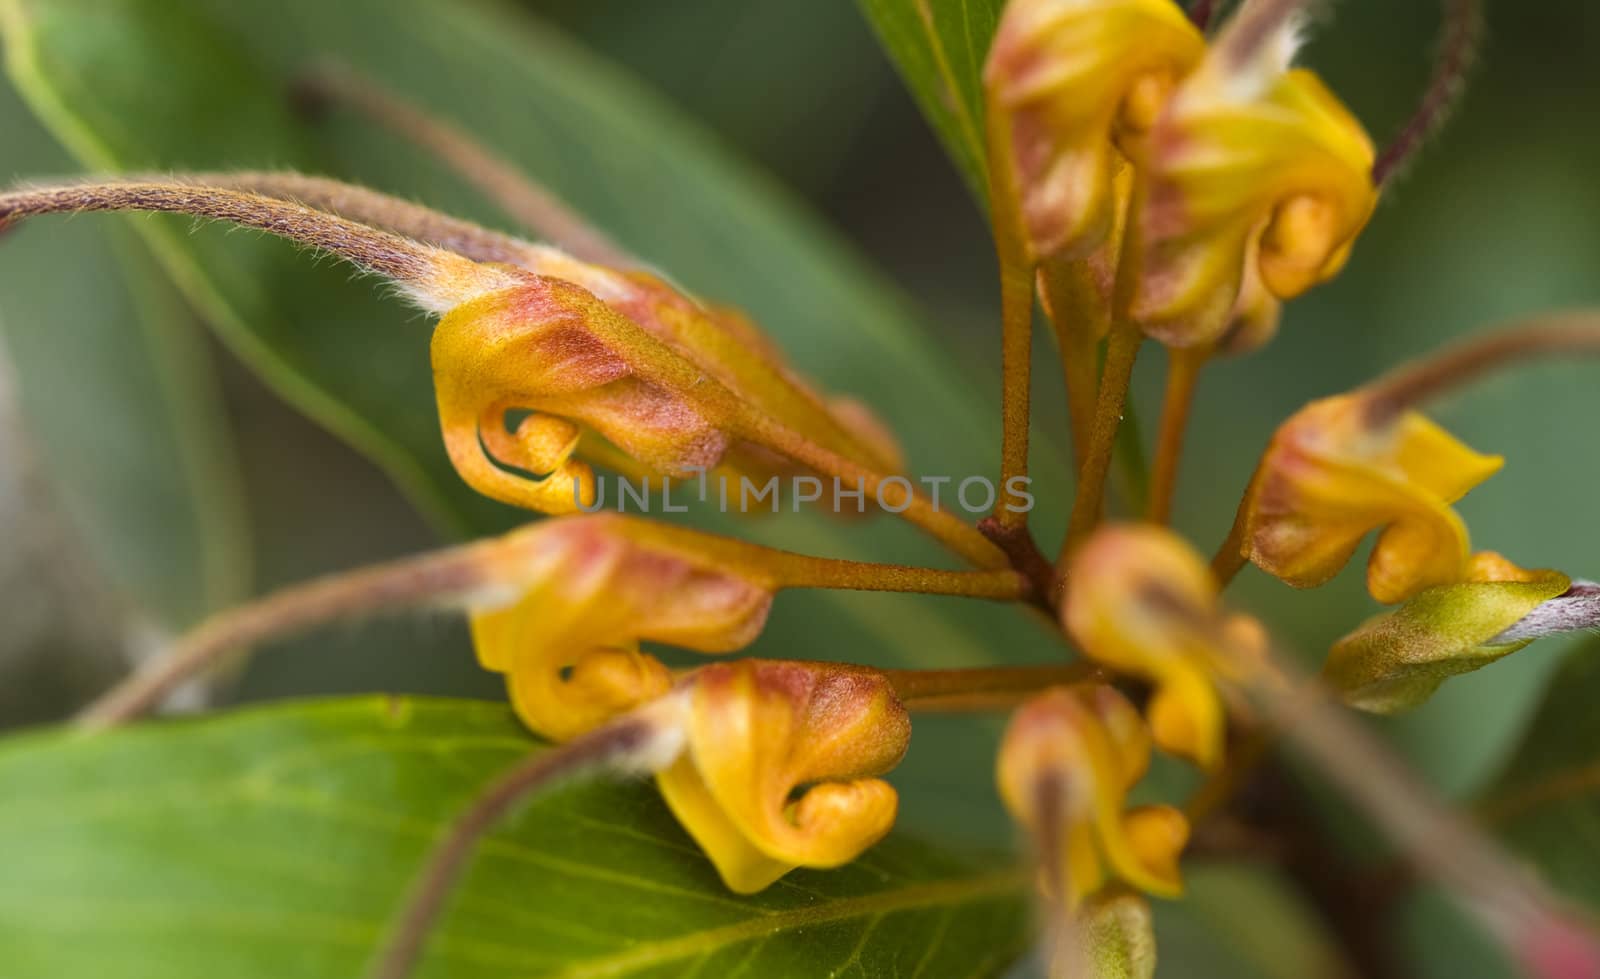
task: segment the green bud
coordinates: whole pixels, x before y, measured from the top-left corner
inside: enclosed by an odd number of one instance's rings
[[[1072,926],[1064,931],[1051,964],[1050,975],[1080,977],[1084,979],[1153,979],[1156,965],[1156,949],[1150,907],[1142,896],[1124,892],[1093,900],[1082,908]]]
[[[1538,608],[1566,593],[1573,584],[1565,574],[1548,570],[1521,572],[1519,568],[1510,580],[1469,581],[1427,588],[1393,611],[1371,619],[1335,644],[1323,669],[1323,679],[1353,707],[1377,713],[1395,713],[1424,703],[1449,676],[1474,671],[1519,649],[1549,630],[1519,628]]]

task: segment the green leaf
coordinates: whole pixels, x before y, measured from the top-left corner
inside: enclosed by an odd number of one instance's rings
[[[0,743],[0,779],[9,801],[0,814],[0,832],[12,842],[0,880],[0,938],[8,978],[77,976],[163,979],[357,975],[429,848],[449,819],[492,777],[535,747],[504,707],[467,701],[360,698],[237,712],[229,716],[127,729],[92,738],[57,733]],[[421,976],[658,976],[995,975],[1022,953],[1028,939],[1030,876],[1006,862],[963,857],[895,835],[838,872],[796,872],[754,899],[728,894],[647,783],[571,785],[535,802],[485,841],[430,945]]]
[[[49,484],[71,519],[74,537],[126,599],[165,628],[182,629],[210,610],[235,602],[245,593],[249,570],[248,528],[234,451],[202,330],[135,239],[114,222],[109,226],[21,227],[0,239],[0,338],[14,369],[22,413]],[[0,132],[5,133],[4,166],[11,173],[55,173],[69,168],[67,158],[9,90],[0,90]]]
[[[1550,682],[1528,731],[1478,805],[1478,815],[1515,851],[1536,865],[1557,889],[1595,909],[1600,909],[1600,850],[1589,844],[1600,832],[1600,711],[1595,710],[1596,691],[1600,691],[1600,641],[1592,640],[1571,650]]]
[[[982,70],[1005,0],[857,0],[917,102],[979,200],[986,199],[987,178]]]

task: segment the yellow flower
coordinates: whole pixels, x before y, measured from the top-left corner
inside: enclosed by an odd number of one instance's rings
[[[495,590],[473,602],[470,619],[473,638],[482,667],[505,675],[517,715],[534,731],[558,741],[570,739],[641,703],[665,694],[673,684],[664,666],[637,647],[641,640],[661,642],[706,653],[734,652],[754,640],[766,621],[774,586],[765,577],[718,552],[711,537],[609,514],[543,521],[493,542]]]
[[[1346,564],[1367,533],[1383,527],[1368,563],[1368,589],[1379,602],[1392,603],[1405,600],[1426,587],[1462,581],[1466,576],[1469,548],[1467,529],[1450,505],[1502,467],[1503,459],[1474,452],[1414,410],[1374,423],[1369,401],[1358,393],[1332,397],[1306,406],[1280,426],[1262,459],[1246,502],[1243,553],[1251,562],[1295,587],[1316,587],[1331,578]]]
[[[1125,810],[1125,796],[1148,770],[1151,738],[1135,708],[1119,692],[1103,684],[1053,688],[1031,699],[1014,713],[1000,749],[997,777],[1001,797],[1012,816],[1028,830],[1038,846],[1049,884],[1069,910],[1077,910],[1115,879],[1157,896],[1176,897],[1183,890],[1177,862],[1189,832],[1183,814],[1170,806],[1146,806]]]
[[[866,668],[823,663],[745,660],[699,668],[687,685],[687,726],[684,754],[656,780],[674,815],[712,860],[728,887],[739,894],[759,891],[795,867],[831,868],[849,862],[891,830],[898,801],[894,789],[877,777],[893,768],[904,754],[910,739],[910,720],[883,674]]]
[[[900,465],[899,451],[884,427],[856,401],[827,402],[805,385],[747,320],[730,310],[706,308],[648,273],[624,273],[578,261],[551,249],[533,248],[526,262],[535,273],[517,286],[483,295],[448,311],[434,332],[432,354],[436,393],[446,448],[457,471],[474,489],[497,500],[547,513],[568,513],[595,502],[593,463],[619,452],[648,472],[674,478],[724,465],[736,473],[765,473],[788,463],[772,447],[750,441],[756,427],[780,428],[875,472],[894,473]]]
[[[1220,607],[1218,582],[1201,558],[1176,534],[1154,525],[1107,525],[1096,532],[1082,547],[1068,569],[1063,619],[1069,634],[1086,655],[1113,668],[1148,678],[1157,686],[1147,711],[1155,743],[1210,770],[1222,760],[1226,717],[1213,678],[1237,673],[1243,660],[1259,651],[1263,638],[1258,625],[1246,616],[1226,616]]]
[[[1426,588],[1399,608],[1372,619],[1334,645],[1323,671],[1324,679],[1354,707],[1389,714],[1421,704],[1450,676],[1474,671],[1518,650],[1538,636],[1536,631],[1508,632],[1539,606],[1567,592],[1572,583],[1566,575],[1552,570],[1523,570],[1492,551],[1474,554],[1466,581]]]
[[[1050,256],[1085,257],[1106,239],[1113,223],[1114,175],[1124,164],[1114,144],[1132,145],[1150,125],[1173,85],[1202,57],[1204,39],[1172,0],[1012,0],[1005,9],[986,67],[993,180],[1011,181],[1017,199],[1020,219],[1035,258]]]
[[[1287,68],[1294,47],[1292,22],[1247,50],[1249,24],[1236,17],[1199,65],[1177,88],[1145,141],[1138,163],[1142,177],[1137,280],[1131,314],[1147,333],[1174,347],[1214,343],[1227,331],[1247,275],[1245,264],[1250,253],[1262,287],[1276,299],[1289,299],[1337,273],[1376,204],[1377,192],[1370,175],[1375,153],[1361,125],[1311,71]]]

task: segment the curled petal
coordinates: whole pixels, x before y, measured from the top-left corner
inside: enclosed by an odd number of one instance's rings
[[[1492,552],[1475,554],[1468,580],[1426,588],[1393,611],[1372,619],[1334,645],[1323,671],[1324,679],[1353,706],[1382,714],[1413,708],[1428,699],[1447,677],[1476,670],[1527,645],[1535,636],[1505,638],[1506,633],[1544,604],[1565,594],[1573,584],[1565,574],[1550,570],[1524,571]]]
[[[1296,587],[1314,587],[1327,581],[1346,564],[1367,532],[1383,528],[1368,565],[1368,587],[1375,599],[1387,603],[1402,601],[1426,587],[1459,581],[1466,577],[1469,548],[1467,529],[1450,505],[1501,467],[1503,459],[1474,452],[1419,414],[1411,411],[1373,425],[1363,397],[1347,394],[1312,403],[1285,422],[1276,433],[1261,462],[1246,505],[1244,555],[1257,566]]]
[[[1124,164],[1115,144],[1132,145],[1148,129],[1173,85],[1200,59],[1205,45],[1197,29],[1171,0],[1014,0],[1005,9],[985,71],[991,119],[991,155],[996,165],[1009,171],[994,176],[1014,182],[1027,238],[1035,256],[1085,257],[1103,243],[1113,223],[1113,177]]]
[[[650,271],[620,271],[580,261],[551,248],[535,247],[526,262],[536,272],[578,284],[647,333],[702,370],[756,410],[845,457],[877,471],[894,472],[901,467],[900,451],[888,429],[861,403],[847,398],[830,404],[789,366],[782,351],[746,316],[734,308],[702,304]]]
[[[1245,262],[1253,259],[1260,286],[1276,299],[1289,299],[1337,273],[1348,257],[1351,244],[1372,213],[1378,195],[1370,176],[1375,151],[1361,126],[1312,72],[1285,67],[1293,44],[1263,44],[1259,54],[1240,63],[1228,56],[1224,37],[1175,91],[1146,141],[1137,287],[1131,312],[1147,333],[1172,346],[1190,346],[1215,342],[1226,332],[1247,277]]]
[[[774,588],[758,574],[705,551],[641,531],[645,524],[611,514],[541,522],[507,536],[497,552],[496,590],[475,601],[470,622],[480,661],[486,669],[505,674],[515,710],[530,728],[557,741],[567,740],[671,689],[671,677],[659,662],[638,650],[639,641],[656,641],[708,653],[732,652],[750,643],[765,624]]]
[[[759,891],[796,866],[827,868],[847,863],[885,835],[892,826],[897,806],[896,792],[878,777],[897,765],[909,744],[910,720],[884,675],[864,668],[821,663],[748,660],[700,668],[691,680],[687,744],[683,757],[656,778],[668,806],[713,861],[726,884],[739,894]]]
[[[1114,879],[1158,896],[1176,897],[1182,890],[1177,861],[1189,833],[1183,814],[1167,805],[1125,809],[1127,792],[1146,774],[1150,755],[1150,737],[1134,706],[1107,684],[1052,688],[1029,701],[1014,714],[1001,747],[997,775],[1001,796],[1011,814],[1031,834],[1044,861],[1048,883],[1070,910],[1077,910]]]
[[[1156,685],[1147,713],[1155,741],[1164,749],[1212,769],[1222,758],[1226,718],[1214,678],[1240,669],[1239,649],[1254,646],[1250,621],[1241,616],[1225,616],[1220,608],[1218,584],[1207,566],[1180,537],[1154,525],[1110,525],[1099,530],[1083,546],[1069,567],[1063,616],[1067,630],[1086,655],[1113,668],[1148,678]]]

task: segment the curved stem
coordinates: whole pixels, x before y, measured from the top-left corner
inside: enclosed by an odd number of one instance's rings
[[[1472,62],[1482,28],[1482,14],[1479,0],[1443,0],[1445,15],[1441,39],[1432,74],[1417,108],[1376,160],[1372,169],[1372,181],[1378,185],[1383,184],[1397,172],[1439,126],[1464,89],[1464,80]]]
[[[399,284],[424,307],[442,311],[492,291],[520,285],[525,280],[511,269],[482,265],[460,255],[288,201],[235,190],[164,181],[118,182],[51,185],[20,189],[0,194],[0,227],[26,218],[54,213],[93,212],[169,212],[219,220],[258,229],[338,257]]]
[[[1165,395],[1153,466],[1151,490],[1147,510],[1147,520],[1163,525],[1168,522],[1180,467],[1182,450],[1199,375],[1212,353],[1209,349],[1170,348]]]
[[[285,171],[179,173],[171,177],[174,181],[240,190],[290,200],[441,248],[480,262],[499,262],[531,269],[537,263],[538,247],[520,239],[391,195],[330,178]],[[133,175],[125,179],[144,179]]]
[[[328,101],[345,103],[434,156],[514,219],[577,257],[598,264],[622,267],[638,265],[637,261],[550,192],[536,184],[511,163],[457,127],[439,119],[348,69],[326,64],[302,80],[296,93],[312,104]]]
[[[663,702],[658,702],[565,744],[530,755],[491,783],[455,821],[435,847],[389,932],[389,936],[368,974],[369,979],[405,979],[416,966],[455,883],[468,864],[479,840],[507,815],[540,792],[564,780],[599,770],[618,769],[624,772],[650,772],[665,766],[680,748],[681,735],[670,717],[657,717]]]
[[[1600,310],[1576,310],[1532,317],[1508,328],[1474,337],[1423,359],[1404,365],[1362,388],[1361,394],[1367,400],[1368,421],[1375,425],[1382,424],[1423,401],[1449,392],[1486,375],[1527,360],[1560,355],[1600,355]]]
[[[293,585],[265,597],[215,614],[182,636],[168,651],[153,659],[80,712],[76,719],[80,726],[94,731],[126,722],[152,710],[174,689],[224,658],[228,653],[263,641],[290,636],[331,621],[387,611],[402,611],[452,598],[465,597],[491,580],[490,564],[483,559],[493,541],[421,555]]]
[[[1248,510],[1255,483],[1253,478],[1237,508],[1234,521],[1227,535],[1212,558],[1211,569],[1221,588],[1227,587],[1247,562],[1244,550],[1244,538],[1248,517]]]

